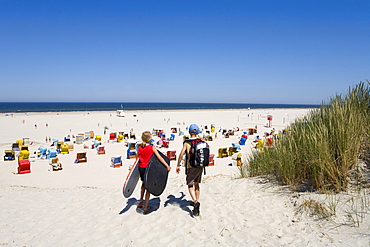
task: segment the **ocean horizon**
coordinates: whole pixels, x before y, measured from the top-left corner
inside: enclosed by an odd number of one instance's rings
[[[152,102],[154,103],[146,102],[124,102],[120,103],[116,102],[0,102],[0,112],[5,113],[30,112],[59,112],[82,111],[105,111],[128,110],[193,110],[200,109],[198,110],[207,109],[211,110],[214,109],[258,109],[305,108],[317,108],[321,105],[309,104],[265,104],[241,103],[243,104],[235,103],[166,103]]]

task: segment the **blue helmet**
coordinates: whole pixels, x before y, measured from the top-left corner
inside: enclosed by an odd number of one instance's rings
[[[191,124],[189,127],[189,133],[199,134],[199,127],[195,124]]]

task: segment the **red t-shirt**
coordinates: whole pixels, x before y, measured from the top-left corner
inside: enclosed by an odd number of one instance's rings
[[[148,165],[151,158],[153,154],[153,146],[151,145],[144,146],[146,147],[139,146],[138,153],[138,157],[140,161],[139,163],[139,167],[143,168],[147,168]]]

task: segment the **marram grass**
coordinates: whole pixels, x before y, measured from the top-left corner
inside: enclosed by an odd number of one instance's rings
[[[294,189],[300,189],[306,187],[324,192],[329,191],[339,192],[347,189],[349,181],[349,173],[356,165],[359,159],[368,160],[370,151],[369,137],[370,129],[370,81],[360,83],[348,91],[346,95],[338,95],[330,99],[328,104],[322,104],[320,108],[311,110],[305,117],[298,119],[288,127],[288,133],[284,135],[280,133],[274,147],[254,155],[247,161],[249,176],[268,175],[273,176],[279,181],[290,186]]]

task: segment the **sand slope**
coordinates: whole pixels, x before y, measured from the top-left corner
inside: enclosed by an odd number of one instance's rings
[[[306,113],[307,109],[271,110],[219,111],[172,111],[128,112],[127,118],[118,118],[112,113],[103,112],[89,113],[68,113],[16,114],[12,117],[0,116],[0,150],[1,154],[13,141],[28,137],[35,143],[30,146],[31,152],[36,151],[41,145],[50,146],[45,141],[45,136],[61,139],[66,135],[86,131],[94,130],[96,134],[102,134],[106,151],[106,155],[97,155],[94,149],[84,149],[82,145],[75,145],[75,150],[67,155],[58,155],[64,167],[62,171],[52,172],[47,160],[31,158],[32,173],[22,175],[16,174],[17,161],[0,161],[0,230],[0,245],[13,246],[368,246],[370,241],[367,232],[369,225],[369,220],[357,228],[346,225],[339,226],[327,221],[318,221],[305,215],[296,214],[294,204],[297,200],[294,193],[285,187],[272,185],[262,178],[252,178],[238,179],[238,167],[228,165],[233,162],[230,157],[221,159],[216,158],[214,167],[209,167],[201,185],[201,217],[192,217],[190,199],[185,183],[184,169],[179,175],[172,169],[165,192],[160,197],[151,197],[150,205],[153,209],[147,216],[135,207],[140,196],[138,186],[130,199],[122,196],[122,188],[129,166],[133,164],[134,159],[125,159],[126,148],[123,143],[108,143],[108,134],[112,131],[128,131],[132,128],[138,137],[142,131],[158,127],[165,128],[167,133],[173,125],[184,129],[193,122],[202,125],[216,124],[216,128],[229,128],[238,127],[245,129],[258,125],[259,135],[271,129],[265,128],[267,112],[274,115],[273,127],[278,130],[283,128],[296,117]],[[220,135],[210,143],[212,152],[217,154],[217,148],[231,146],[231,142],[237,142],[242,132],[238,133],[227,140]],[[121,168],[110,168],[110,157],[117,154],[123,156],[124,164]],[[80,164],[73,163],[78,151],[87,151],[88,162]],[[174,149],[179,153],[182,143],[181,137],[176,136],[175,141],[170,144],[170,150]],[[252,152],[251,137],[246,146],[241,147],[245,157]],[[103,126],[109,126],[107,134],[103,136]],[[86,141],[89,147],[92,141]],[[177,163],[172,161],[172,168]]]

